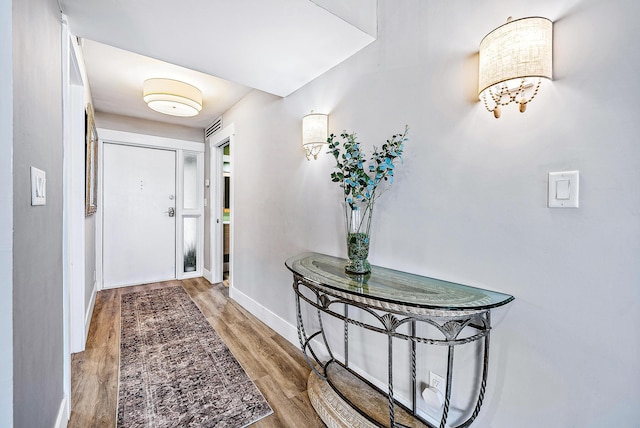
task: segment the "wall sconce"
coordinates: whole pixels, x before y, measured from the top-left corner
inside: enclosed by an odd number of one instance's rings
[[[202,93],[198,88],[183,82],[171,79],[157,78],[153,78],[145,81],[143,85],[143,99],[150,108],[161,113],[175,116],[188,117],[197,115],[202,110]]]
[[[480,44],[479,57],[479,81],[478,96],[483,102],[488,111],[493,112],[496,118],[500,117],[500,107],[513,102],[519,103],[520,112],[524,112],[528,103],[532,101],[539,91],[542,79],[552,79],[552,32],[553,24],[548,18],[531,17],[514,20],[509,18],[506,23],[486,35]]]
[[[323,146],[327,144],[328,132],[328,115],[319,113],[314,113],[312,110],[311,113],[303,117],[302,126],[302,144],[305,150],[307,160],[311,160],[312,156],[315,160],[323,147]]]

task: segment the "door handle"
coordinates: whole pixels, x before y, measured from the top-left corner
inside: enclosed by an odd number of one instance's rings
[[[168,213],[169,218],[170,217],[174,217],[175,215],[175,208],[173,207],[169,207],[167,212],[164,213]]]

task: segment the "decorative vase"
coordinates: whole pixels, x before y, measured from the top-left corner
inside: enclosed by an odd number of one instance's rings
[[[345,267],[346,272],[354,274],[365,274],[371,272],[371,266],[367,259],[368,258],[370,239],[370,229],[373,204],[365,203],[345,203],[345,218],[348,261]]]

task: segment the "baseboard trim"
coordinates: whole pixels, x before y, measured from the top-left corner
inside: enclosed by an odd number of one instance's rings
[[[54,428],[66,428],[69,420],[69,416],[67,403],[68,397],[64,396],[61,402],[56,420]]]
[[[82,349],[84,350],[89,331],[90,325],[95,304],[96,297],[97,293],[97,283],[98,282],[94,281],[92,290],[91,297],[89,304],[85,313],[85,321],[84,319],[85,331]]]
[[[261,304],[257,302],[247,295],[239,290],[235,287],[230,287],[229,292],[229,297],[235,301],[287,340],[299,349],[300,345],[297,331],[297,327],[289,323],[278,315],[271,311]]]
[[[203,269],[203,277],[212,284],[213,284],[213,281],[212,274],[209,270],[205,269]]]

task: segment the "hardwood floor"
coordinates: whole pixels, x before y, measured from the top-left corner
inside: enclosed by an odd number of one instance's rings
[[[261,391],[275,413],[253,424],[252,428],[292,427],[299,428],[325,427],[311,406],[306,391],[306,384],[310,371],[300,350],[295,347],[237,304],[228,298],[228,289],[221,284],[210,285],[204,278],[198,278],[108,290],[98,292],[85,351],[72,356],[72,382],[71,415],[68,428],[115,427],[117,405],[120,323],[120,298],[122,294],[174,285],[181,283]]]

